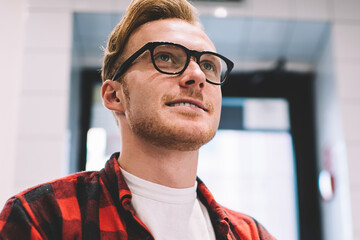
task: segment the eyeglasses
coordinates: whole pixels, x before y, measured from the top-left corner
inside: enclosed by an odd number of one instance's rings
[[[118,79],[121,75],[125,73],[135,59],[137,58],[147,50],[151,51],[150,52],[152,63],[156,70],[162,73],[172,75],[180,74],[184,72],[189,64],[191,58],[193,55],[206,77],[206,81],[212,84],[221,85],[226,81],[234,65],[232,61],[217,53],[206,51],[198,52],[200,51],[191,50],[179,44],[167,42],[149,42],[137,51],[124,62],[117,70],[112,80]]]

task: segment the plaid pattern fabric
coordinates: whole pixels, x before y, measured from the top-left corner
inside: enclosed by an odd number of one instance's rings
[[[106,164],[105,168],[97,172],[83,172],[75,174],[37,186],[15,196],[8,200],[0,215],[0,240],[17,239],[21,240],[34,239],[84,239],[88,240],[95,239],[154,239],[145,225],[135,215],[131,205],[131,193],[124,180],[117,161],[119,153],[114,153]],[[209,191],[198,178],[198,197],[208,209],[216,234],[217,239],[268,240],[274,239],[262,226],[249,216],[232,211],[217,204]]]

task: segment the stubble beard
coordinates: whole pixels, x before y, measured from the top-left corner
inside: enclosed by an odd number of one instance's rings
[[[197,129],[189,133],[189,129],[185,129],[180,127],[175,127],[167,125],[162,122],[157,118],[153,117],[141,118],[128,114],[128,122],[130,127],[134,134],[153,145],[161,148],[165,148],[169,150],[188,151],[193,151],[197,150],[202,146],[208,142],[214,137],[216,133],[216,129],[209,128],[205,130],[201,130]],[[127,86],[126,81],[123,81],[123,89],[126,100],[127,109],[129,109],[130,97],[129,91]]]
[[[186,129],[176,128],[171,127],[164,124],[154,119],[145,118],[145,119],[130,119],[130,126],[133,132],[138,136],[155,146],[171,150],[186,151],[194,151],[199,149],[203,145],[210,141],[215,135],[215,131],[209,129],[205,131],[201,131],[189,133]]]

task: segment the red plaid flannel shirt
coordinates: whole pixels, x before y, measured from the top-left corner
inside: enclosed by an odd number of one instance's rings
[[[44,184],[37,186],[15,196],[8,200],[0,215],[0,240],[17,239],[21,240],[34,239],[84,239],[88,240],[95,239],[153,239],[151,233],[136,215],[131,207],[131,193],[123,177],[117,161],[119,153],[114,153],[103,170],[94,172],[81,172]],[[232,211],[217,204],[209,191],[198,178],[198,197],[207,208],[215,231],[217,239],[268,240],[274,239],[261,225],[252,218],[246,215]]]

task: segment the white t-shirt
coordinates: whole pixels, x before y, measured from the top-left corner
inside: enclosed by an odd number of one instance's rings
[[[216,240],[215,234],[207,209],[199,200],[196,193],[197,181],[193,187],[182,189],[172,188],[150,182],[137,177],[121,169],[125,179],[132,194],[132,200],[131,202],[136,214],[139,218],[148,228],[156,240],[181,240],[193,239],[200,240]]]

